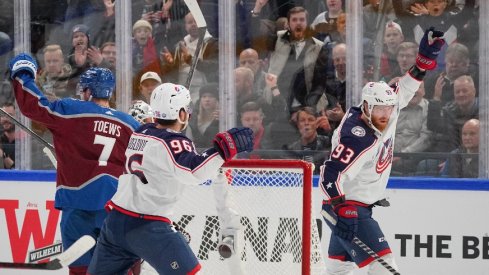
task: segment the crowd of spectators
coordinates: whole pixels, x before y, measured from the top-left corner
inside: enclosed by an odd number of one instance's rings
[[[237,123],[255,130],[255,157],[266,157],[266,151],[286,150],[272,157],[298,158],[314,162],[317,168],[329,153],[332,133],[338,127],[347,108],[347,57],[346,24],[348,20],[344,0],[238,0],[236,4],[236,55],[235,82]],[[391,1],[363,0],[364,81],[384,81],[392,85],[414,64],[421,35],[430,25],[445,32],[446,45],[440,55],[438,69],[429,72],[417,93],[400,115],[393,166],[397,175],[440,175],[459,176],[446,167],[465,162],[451,156],[460,151],[474,162],[476,150],[464,143],[464,125],[471,120],[467,127],[473,133],[478,117],[478,37],[478,1],[431,0]],[[219,68],[219,39],[218,0],[198,0],[208,25],[200,55],[196,54],[198,31],[194,16],[190,13],[183,0],[132,0],[132,99],[148,102],[152,90],[160,83],[171,82],[184,85],[193,60],[199,59],[190,88],[194,111],[187,132],[199,148],[208,147],[212,137],[219,129]],[[119,0],[49,0],[51,8],[46,8],[45,1],[33,1],[31,3],[31,50],[38,60],[41,69],[36,81],[50,100],[68,97],[79,97],[76,85],[79,75],[91,67],[105,67],[115,72],[118,55],[115,39],[115,7]],[[13,5],[4,1],[0,6],[0,61],[5,62],[11,52],[13,28],[4,22],[12,22]],[[1,71],[0,104],[6,108],[13,102],[5,71]]]

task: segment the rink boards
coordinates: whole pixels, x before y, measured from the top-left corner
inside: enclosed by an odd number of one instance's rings
[[[484,275],[489,274],[489,180],[436,179],[432,178],[392,178],[386,194],[391,204],[389,208],[374,207],[374,216],[380,224],[391,246],[403,275],[454,275],[463,274]],[[28,261],[29,252],[56,242],[60,241],[59,223],[60,213],[53,208],[55,173],[51,172],[22,172],[0,171],[0,261]],[[319,188],[314,188],[313,197],[317,205],[312,208],[318,218],[322,194]],[[320,226],[323,250],[327,250],[329,230],[326,226]],[[39,274],[39,272],[29,271],[0,270],[0,274]],[[66,271],[51,271],[50,274],[66,274]],[[366,270],[360,270],[355,274],[366,274]],[[314,184],[317,187],[317,177]]]

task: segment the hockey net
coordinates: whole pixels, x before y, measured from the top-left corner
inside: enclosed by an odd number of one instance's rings
[[[184,197],[178,204],[175,221],[191,235],[190,245],[202,266],[201,274],[247,274],[251,275],[304,274],[321,274],[324,268],[324,260],[322,256],[318,228],[318,221],[312,215],[312,206],[321,204],[312,202],[312,167],[310,163],[298,160],[234,160],[226,164],[224,170],[228,181],[229,203],[240,215],[240,228],[235,248],[235,255],[227,259],[220,258],[217,247],[220,239],[220,224],[216,209],[216,202],[211,186],[207,184],[185,188]]]

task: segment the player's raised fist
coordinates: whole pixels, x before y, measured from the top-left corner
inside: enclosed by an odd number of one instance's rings
[[[25,73],[29,75],[30,77],[35,78],[35,77],[37,73],[37,64],[34,58],[33,58],[28,54],[22,53],[12,58],[9,63],[10,75],[11,79],[13,79],[20,73]]]
[[[236,127],[238,128],[233,128],[227,131],[218,133],[213,140],[214,146],[224,160],[227,161],[231,159],[238,153],[246,151],[250,153],[253,149],[253,132],[250,128],[244,127]]]
[[[420,42],[418,54],[416,60],[416,64],[420,69],[427,70],[432,70],[436,68],[437,64],[436,58],[439,54],[441,47],[444,45],[445,41],[443,37],[444,32],[436,30],[434,27],[430,27],[430,28],[426,30]]]

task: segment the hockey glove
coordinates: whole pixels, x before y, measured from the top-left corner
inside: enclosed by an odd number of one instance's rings
[[[335,206],[334,211],[337,215],[337,222],[335,227],[333,233],[339,237],[348,241],[351,241],[356,235],[358,231],[358,211],[356,206],[347,204],[342,204]]]
[[[427,70],[432,70],[436,68],[437,64],[436,59],[439,53],[442,46],[444,45],[445,41],[443,37],[444,32],[435,30],[435,27],[431,27],[427,30],[426,30],[420,42],[418,54],[416,58],[416,64],[420,69]]]
[[[231,159],[238,153],[246,151],[251,152],[253,148],[253,132],[250,128],[244,127],[240,127],[236,128],[233,128],[227,131],[218,133],[215,137],[213,141],[214,147],[219,153],[222,158],[226,161]]]
[[[11,59],[9,63],[10,75],[11,79],[15,79],[16,76],[20,73],[26,73],[31,77],[34,79],[37,73],[37,63],[34,58],[33,58],[28,54],[23,53],[18,55]]]

